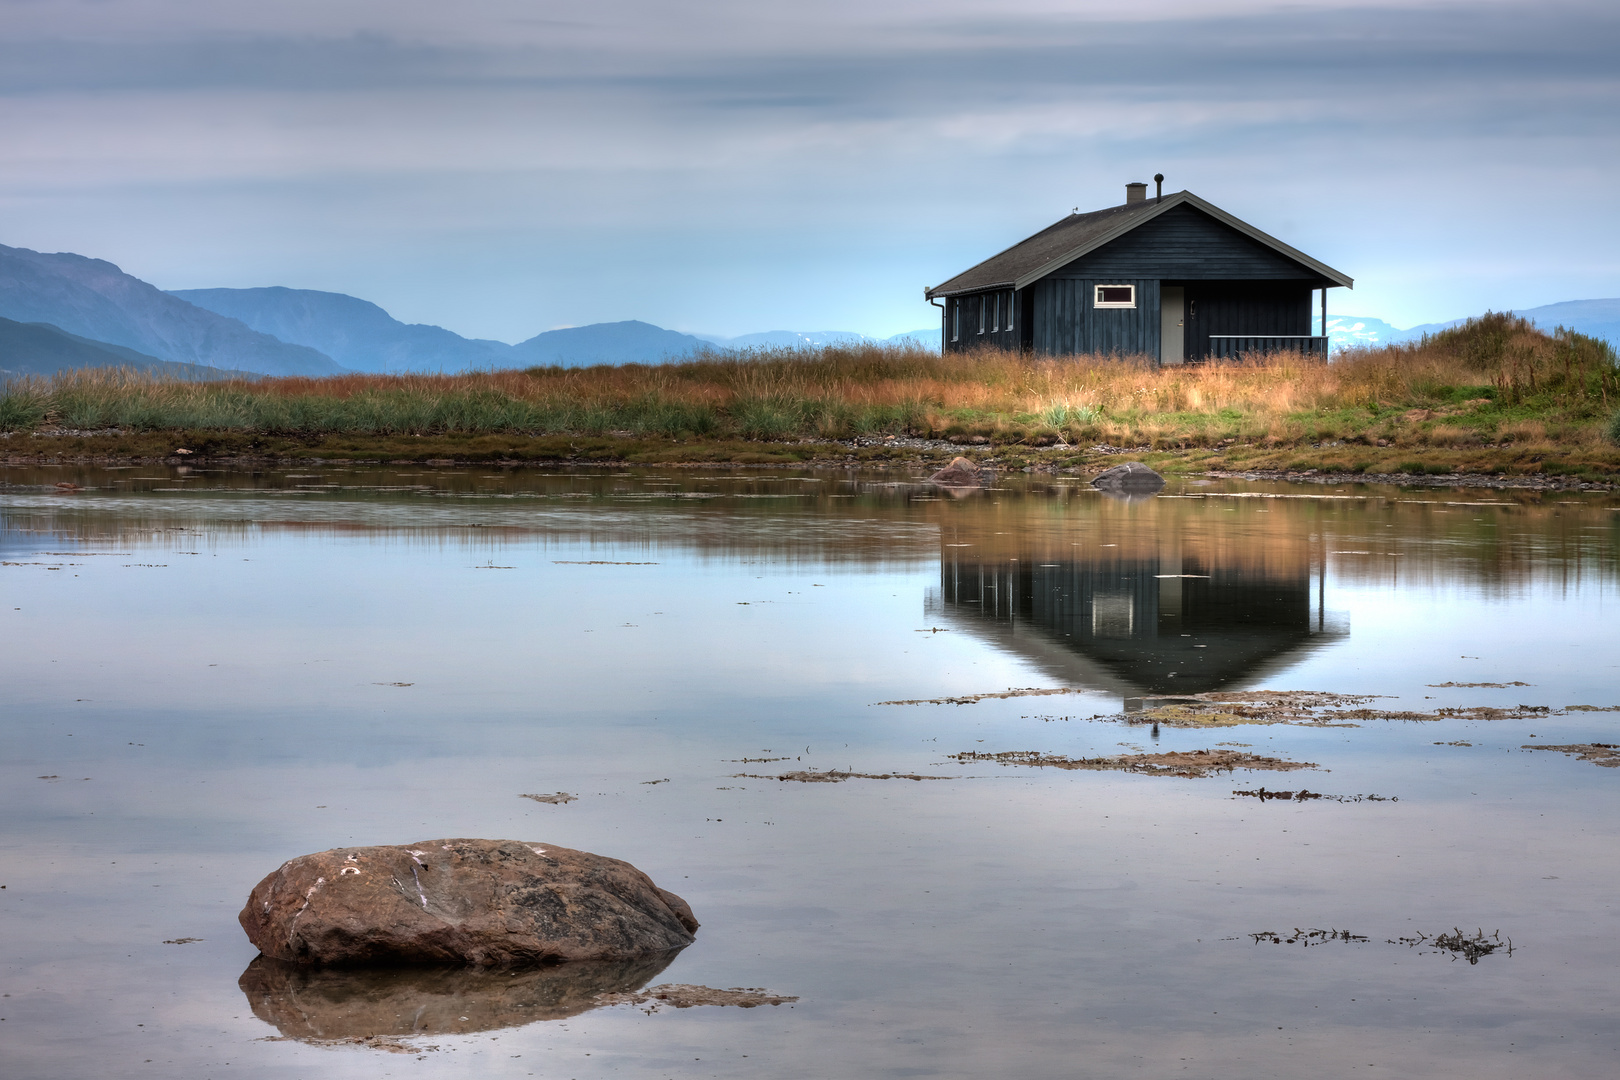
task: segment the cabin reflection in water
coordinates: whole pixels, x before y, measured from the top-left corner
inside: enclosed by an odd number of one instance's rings
[[[983,561],[947,550],[941,561],[941,585],[925,599],[926,612],[1028,657],[1057,680],[1128,695],[1198,693],[1254,683],[1321,643],[1348,636],[1347,619],[1324,611],[1325,587],[1318,565],[1304,559],[1288,569],[1274,564],[1247,569],[1206,565],[1194,558],[1172,556],[1069,558],[1059,561],[1029,556]]]

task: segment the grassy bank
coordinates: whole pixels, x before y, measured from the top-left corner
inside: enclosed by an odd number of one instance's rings
[[[1326,365],[1292,354],[1244,364],[1160,369],[1131,358],[1037,357],[994,351],[944,357],[916,349],[864,346],[706,358],[674,365],[531,370],[455,376],[370,376],[197,384],[100,370],[10,383],[0,394],[0,425],[6,454],[47,452],[29,433],[88,432],[55,442],[95,453],[158,457],[180,445],[212,455],[480,460],[802,461],[828,456],[830,441],[902,436],[947,441],[1005,458],[1073,460],[1086,447],[1104,444],[1195,467],[1319,468],[1361,472],[1562,470],[1594,475],[1620,474],[1620,392],[1614,350],[1603,342],[1562,331],[1546,333],[1509,315],[1489,315],[1411,346],[1351,351]],[[849,451],[862,458],[885,452],[880,445]]]

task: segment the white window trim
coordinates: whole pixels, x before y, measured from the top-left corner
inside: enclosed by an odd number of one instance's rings
[[[986,332],[987,318],[987,306],[988,296],[984,294],[980,294],[978,298],[978,326],[977,333],[982,335]]]
[[[1003,302],[1003,294],[998,291],[994,296],[994,304],[992,322],[990,329],[992,333],[999,333],[1001,329],[1002,306]]]
[[[1016,303],[1016,290],[1007,292],[1007,304],[1003,330],[1010,331],[1014,329],[1014,319],[1013,314]]]
[[[1099,284],[1094,287],[1094,307],[1098,309],[1133,309],[1137,307],[1135,285],[1120,283],[1118,284]],[[1129,289],[1131,297],[1130,302],[1106,301],[1102,300],[1102,291],[1105,287],[1109,289],[1122,288]]]
[[[950,324],[950,341],[960,341],[961,305],[960,299],[953,299],[951,303]]]

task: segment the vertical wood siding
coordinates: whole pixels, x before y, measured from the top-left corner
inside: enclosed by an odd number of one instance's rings
[[[1032,344],[1036,352],[1057,355],[1092,354],[1127,356],[1142,354],[1157,358],[1160,338],[1160,296],[1158,279],[1113,277],[1097,278],[1048,277],[1034,284]],[[1097,284],[1127,284],[1136,286],[1136,307],[1131,309],[1095,308],[1094,289]]]
[[[947,312],[942,336],[945,352],[960,351],[983,347],[1018,349],[1025,332],[1022,326],[1022,294],[1015,294],[1010,288],[977,294],[971,294],[945,301]],[[958,341],[950,341],[950,305],[959,300],[961,307],[961,333]],[[1001,298],[1001,330],[991,330],[997,325],[995,304],[998,294]],[[984,333],[979,332],[981,310],[984,314]],[[1009,313],[1013,315],[1011,328],[1006,327]]]
[[[1187,282],[1186,287],[1188,310],[1186,346],[1188,359],[1203,359],[1210,355],[1209,335],[1309,335],[1311,328],[1311,291],[1308,283],[1276,282]]]
[[[1132,276],[1165,279],[1196,279],[1301,280],[1324,283],[1314,272],[1188,205],[1173,209],[1054,272],[1053,276],[1077,277]]]

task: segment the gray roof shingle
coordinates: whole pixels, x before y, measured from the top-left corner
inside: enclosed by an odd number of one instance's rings
[[[924,293],[928,299],[1001,288],[1023,288],[1039,278],[1180,205],[1190,205],[1342,286],[1352,286],[1352,279],[1268,235],[1184,190],[1156,200],[1124,204],[1092,212],[1072,214]]]

